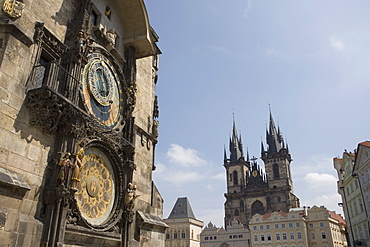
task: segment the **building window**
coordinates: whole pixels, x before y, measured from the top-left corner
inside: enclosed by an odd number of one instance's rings
[[[237,171],[233,171],[233,184],[236,185],[238,184],[238,175]]]
[[[235,209],[235,216],[239,216],[239,210],[237,209]]]
[[[257,231],[255,230],[257,230],[257,226],[253,226],[253,230]]]
[[[211,236],[210,239],[211,240],[214,238]]]
[[[287,234],[286,233],[282,233],[282,236],[283,240],[287,240]]]
[[[286,228],[286,227],[285,223],[284,223],[280,226],[284,229]]]
[[[166,239],[170,239],[170,234],[167,233],[166,235]]]
[[[364,211],[364,210],[361,198],[359,198],[358,200],[359,202],[361,212],[362,211]]]
[[[358,212],[357,205],[355,201],[354,202],[354,207],[355,213],[357,216]]]
[[[270,225],[266,225],[266,229],[269,230],[270,229]]]
[[[243,235],[239,235],[239,238],[243,238]]]
[[[177,239],[177,233],[175,231],[174,235],[174,239]]]
[[[237,235],[233,235],[234,240],[235,239],[239,237]]]
[[[276,240],[280,240],[280,234],[278,233],[276,233]]]
[[[208,240],[209,238],[210,237],[205,237],[205,240]]]
[[[313,231],[311,234],[311,239],[315,239],[315,233]]]
[[[321,235],[322,235],[322,239],[326,239],[326,232],[322,232]]]
[[[267,236],[267,240],[270,241],[271,241],[271,234],[268,233]]]
[[[217,236],[214,236],[214,240],[217,240]]]
[[[264,234],[261,234],[261,241],[265,241],[265,237]]]
[[[302,233],[301,232],[297,232],[297,239],[302,239]]]
[[[277,229],[279,228],[279,224],[275,224],[274,226],[276,230]]]
[[[324,228],[322,227],[324,227],[324,223],[322,222],[320,222],[320,227]]]
[[[318,214],[315,214],[314,217],[317,218],[318,218]]]
[[[185,233],[186,232],[182,232],[181,236],[183,240],[186,236]]]
[[[295,215],[293,214],[292,213],[291,218],[295,218]]]
[[[289,228],[293,228],[293,223],[289,223]]]
[[[294,232],[290,232],[290,239],[294,239]]]
[[[300,222],[296,222],[296,227],[300,227]]]
[[[313,223],[310,223],[309,225],[312,229],[314,227]]]
[[[254,241],[257,242],[258,242],[258,235],[254,235]]]
[[[232,235],[229,235],[229,239],[232,239]]]
[[[273,165],[273,175],[274,179],[279,179],[280,178],[279,171],[279,167],[277,163],[276,163],[274,164]]]
[[[260,230],[263,230],[264,228],[264,226],[262,225],[260,225]]]

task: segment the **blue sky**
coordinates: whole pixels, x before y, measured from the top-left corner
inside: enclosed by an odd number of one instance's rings
[[[223,149],[228,143],[234,111],[237,128],[242,135],[245,152],[247,147],[251,156],[260,157],[260,147],[261,137],[265,142],[265,130],[269,115],[268,104],[270,103],[275,122],[279,124],[284,136],[287,140],[293,160],[292,169],[295,193],[300,198],[302,206],[325,205],[331,210],[341,211],[337,204],[341,200],[336,191],[336,172],[333,167],[332,158],[342,155],[344,149],[354,150],[358,143],[368,139],[370,118],[369,110],[370,48],[370,6],[368,1],[314,0],[236,0],[232,1],[210,0],[147,0],[146,4],[151,24],[160,37],[158,45],[162,51],[157,88],[160,112],[160,133],[156,151],[157,170],[153,173],[153,178],[165,201],[163,218],[167,218],[178,197],[188,197],[197,218],[207,223],[211,221],[218,226],[222,226],[224,213],[223,206],[226,189],[225,172],[223,165]],[[263,162],[259,159],[259,164],[263,167]]]

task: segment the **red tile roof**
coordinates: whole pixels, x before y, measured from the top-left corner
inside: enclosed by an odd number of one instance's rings
[[[264,218],[262,219],[267,219],[271,217],[272,213],[267,213],[262,216]],[[281,216],[286,217],[287,217],[287,213],[281,212],[276,212],[279,213]]]
[[[346,225],[346,223],[344,219],[343,219],[341,215],[335,213],[329,210],[327,210],[329,214],[329,216],[333,219],[337,220],[339,223],[340,224]]]

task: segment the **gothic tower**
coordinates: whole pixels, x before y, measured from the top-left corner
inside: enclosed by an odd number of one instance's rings
[[[299,207],[299,200],[293,193],[293,187],[292,178],[290,170],[291,156],[287,145],[285,144],[279,127],[276,129],[272,115],[270,110],[270,120],[268,128],[266,132],[267,150],[265,150],[263,142],[261,145],[261,158],[264,162],[265,170],[258,165],[257,158],[249,158],[249,154],[247,151],[247,159],[244,158],[241,137],[237,134],[235,122],[233,120],[233,132],[230,141],[230,155],[228,159],[226,151],[224,149],[224,166],[226,170],[227,180],[227,193],[225,193],[226,202],[225,203],[225,226],[235,219],[247,226],[252,216],[257,213],[262,214],[275,211],[279,211],[288,212],[290,208]]]

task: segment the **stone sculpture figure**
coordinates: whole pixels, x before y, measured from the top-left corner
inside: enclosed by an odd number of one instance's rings
[[[82,147],[77,154],[76,157],[75,163],[71,164],[72,170],[71,187],[72,190],[76,191],[78,190],[77,186],[80,180],[80,170],[83,164],[82,165],[82,161],[84,157],[84,150]]]
[[[128,186],[127,193],[126,191],[125,205],[127,210],[133,210],[135,203],[136,198],[137,198],[141,195],[137,195],[136,193],[137,186],[132,184],[133,183],[129,183]]]
[[[107,39],[114,48],[115,44],[117,36],[116,32],[114,28],[109,29],[106,33],[106,37]]]
[[[65,157],[61,158],[58,165],[59,165],[59,173],[58,178],[59,184],[64,186],[66,181],[69,169],[71,165],[70,156],[71,155],[68,151],[64,156]]]

